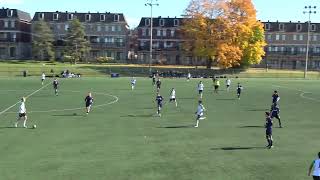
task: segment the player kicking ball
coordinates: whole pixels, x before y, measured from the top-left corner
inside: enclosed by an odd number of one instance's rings
[[[197,117],[196,118],[196,125],[193,127],[198,128],[199,126],[199,121],[202,120],[206,119],[206,117],[204,117],[204,115],[205,107],[203,105],[201,100],[200,99],[198,103],[199,103],[197,108],[197,112],[195,113]]]
[[[43,86],[46,76],[44,72],[43,72],[41,76],[41,83]]]
[[[86,111],[87,116],[91,110],[91,109],[93,102],[93,98],[91,92],[89,92],[85,99]]]
[[[56,96],[58,96],[58,91],[59,83],[56,77],[53,82],[53,86],[54,90]]]
[[[163,98],[158,91],[156,98],[157,106],[157,114],[160,118],[161,116],[161,112],[162,106]]]
[[[174,88],[173,87],[170,94],[170,98],[169,102],[175,102],[175,103],[176,108],[178,104],[176,98],[176,92]]]
[[[136,83],[136,79],[133,77],[132,76],[131,83],[131,89],[134,90],[135,88]]]
[[[26,105],[25,107],[26,98],[24,97],[22,98],[21,99],[21,103],[19,108],[18,117],[18,118],[15,124],[15,127],[18,127],[18,123],[22,120],[23,120],[23,127],[26,128],[27,128],[26,124],[27,118]]]
[[[269,112],[265,112],[266,120],[265,129],[266,127],[266,138],[268,143],[267,148],[271,149],[272,147],[273,149],[273,145],[272,130],[273,122],[270,116],[270,113]]]

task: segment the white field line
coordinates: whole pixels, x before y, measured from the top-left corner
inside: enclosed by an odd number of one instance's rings
[[[33,92],[25,97],[26,99],[30,97],[40,91],[46,87],[51,84],[51,82],[43,86],[37,90]],[[9,110],[15,106],[22,101],[20,101],[16,102],[16,103],[12,105],[0,112],[0,116],[1,115]]]
[[[303,90],[299,89],[291,88],[284,86],[274,85],[272,86],[277,87],[291,90],[298,91],[300,92],[299,96],[304,99],[311,100],[311,101],[320,102],[320,100],[318,99],[305,96],[305,94],[312,94],[311,92],[307,92]]]

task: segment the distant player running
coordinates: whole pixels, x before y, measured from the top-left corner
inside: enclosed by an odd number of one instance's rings
[[[187,77],[187,81],[190,81],[191,77],[191,73],[189,72],[188,71]]]
[[[156,82],[156,76],[157,75],[153,74],[152,79],[152,85],[155,86]]]
[[[229,92],[231,84],[231,80],[228,78],[226,81],[226,90]]]
[[[175,103],[176,108],[178,104],[177,103],[176,96],[176,92],[174,88],[172,88],[170,95],[170,101],[168,102],[175,102]]]
[[[86,113],[86,114],[90,114],[88,113],[92,110],[91,109],[93,102],[93,97],[91,92],[89,92],[85,99]]]
[[[131,83],[131,89],[134,90],[135,88],[136,83],[136,79],[133,77],[132,76]]]
[[[59,83],[56,77],[53,82],[53,86],[55,93],[56,96],[58,96],[58,91]]]
[[[161,111],[162,107],[163,97],[159,94],[161,93],[157,93],[156,99],[157,105],[157,114],[160,118],[161,116]]]
[[[204,116],[205,107],[202,105],[202,101],[201,100],[197,102],[199,103],[197,109],[197,110],[195,114],[196,114],[196,125],[193,127],[198,128],[199,126],[199,121],[207,118],[205,117]]]
[[[156,83],[157,88],[157,92],[159,92],[161,87],[161,81],[159,77]]]
[[[203,95],[204,87],[204,85],[201,80],[198,85],[198,92],[200,96],[200,99],[202,99]]]
[[[311,174],[312,168],[314,169],[312,174],[313,178],[313,180],[320,180],[320,151],[318,154],[318,158],[313,161],[310,166],[308,172],[308,176],[312,175]]]
[[[237,96],[240,101],[241,91],[242,93],[243,87],[239,84],[241,83],[238,83],[237,88]]]
[[[214,82],[214,93],[218,93],[219,87],[220,87],[220,83],[219,79],[216,79]]]
[[[19,109],[18,116],[17,120],[15,124],[15,127],[19,127],[18,126],[19,121],[23,120],[23,127],[26,128],[27,128],[26,124],[27,118],[27,112],[25,104],[26,100],[26,98],[24,97],[22,98],[21,99],[21,103]]]
[[[44,72],[43,72],[41,76],[41,83],[43,86],[46,76]]]
[[[275,90],[272,96],[272,104],[278,104],[278,103],[280,99],[280,95],[279,97],[278,91]]]
[[[271,148],[273,148],[273,144],[272,131],[273,122],[270,116],[270,113],[269,112],[265,112],[266,120],[265,129],[266,127],[266,138],[268,143],[267,147],[270,149]]]
[[[271,107],[270,114],[271,114],[271,118],[275,118],[278,119],[280,129],[281,127],[282,129],[281,119],[280,121],[280,117],[279,113],[280,115],[280,110],[279,105],[275,104],[274,103]]]

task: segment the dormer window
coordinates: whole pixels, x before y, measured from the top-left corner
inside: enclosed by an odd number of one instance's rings
[[[58,20],[59,18],[59,14],[58,13],[54,13],[53,16],[53,20]]]
[[[296,26],[296,30],[299,31],[303,30],[302,29],[302,25],[301,24],[297,24]]]
[[[91,21],[91,14],[86,14],[85,17],[85,21]]]
[[[150,19],[145,19],[145,26],[150,26]]]
[[[68,14],[68,20],[73,20],[73,14]]]
[[[159,24],[160,26],[164,26],[164,19],[160,19]]]
[[[7,15],[8,17],[12,17],[13,15],[13,10],[8,9],[7,11]]]
[[[265,26],[265,30],[270,30],[270,23],[266,23]]]
[[[120,16],[117,14],[114,15],[114,20],[115,22],[119,22]]]
[[[102,14],[100,16],[100,21],[105,21],[105,16],[106,15]]]
[[[39,13],[39,19],[43,20],[44,18],[44,13]]]
[[[174,26],[179,26],[179,20],[178,19],[174,19]]]
[[[316,31],[316,25],[315,24],[311,24],[310,28],[312,32],[313,31]]]
[[[284,24],[279,24],[279,31],[284,31]]]

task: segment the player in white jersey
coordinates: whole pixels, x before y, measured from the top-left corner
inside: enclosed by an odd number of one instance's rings
[[[207,118],[205,117],[204,116],[205,107],[202,105],[202,101],[200,100],[197,108],[197,112],[195,113],[196,115],[196,125],[194,127],[198,128],[199,124],[199,121]]]
[[[198,85],[198,90],[201,100],[203,96],[204,85],[201,80]]]
[[[314,180],[320,180],[320,151],[318,154],[318,158],[314,160],[311,164],[309,168],[308,175],[309,177],[311,174],[312,169],[313,167],[313,171],[312,175]]]
[[[228,78],[226,81],[226,88],[228,92],[230,89],[231,84],[231,80]]]
[[[169,102],[175,102],[176,108],[178,104],[177,103],[176,96],[176,92],[174,88],[173,87],[170,94],[170,98]]]
[[[191,73],[189,72],[188,71],[187,77],[187,81],[190,81],[191,77]]]
[[[18,118],[15,124],[15,127],[18,127],[18,122],[22,120],[23,120],[23,127],[26,128],[27,128],[26,123],[27,119],[27,115],[25,103],[26,99],[24,96],[22,99],[21,97],[21,102],[18,113]]]
[[[41,76],[41,80],[42,86],[44,83],[44,81],[46,77],[45,73],[43,72]]]
[[[133,77],[132,76],[131,83],[131,89],[134,90],[136,83],[136,79]]]

